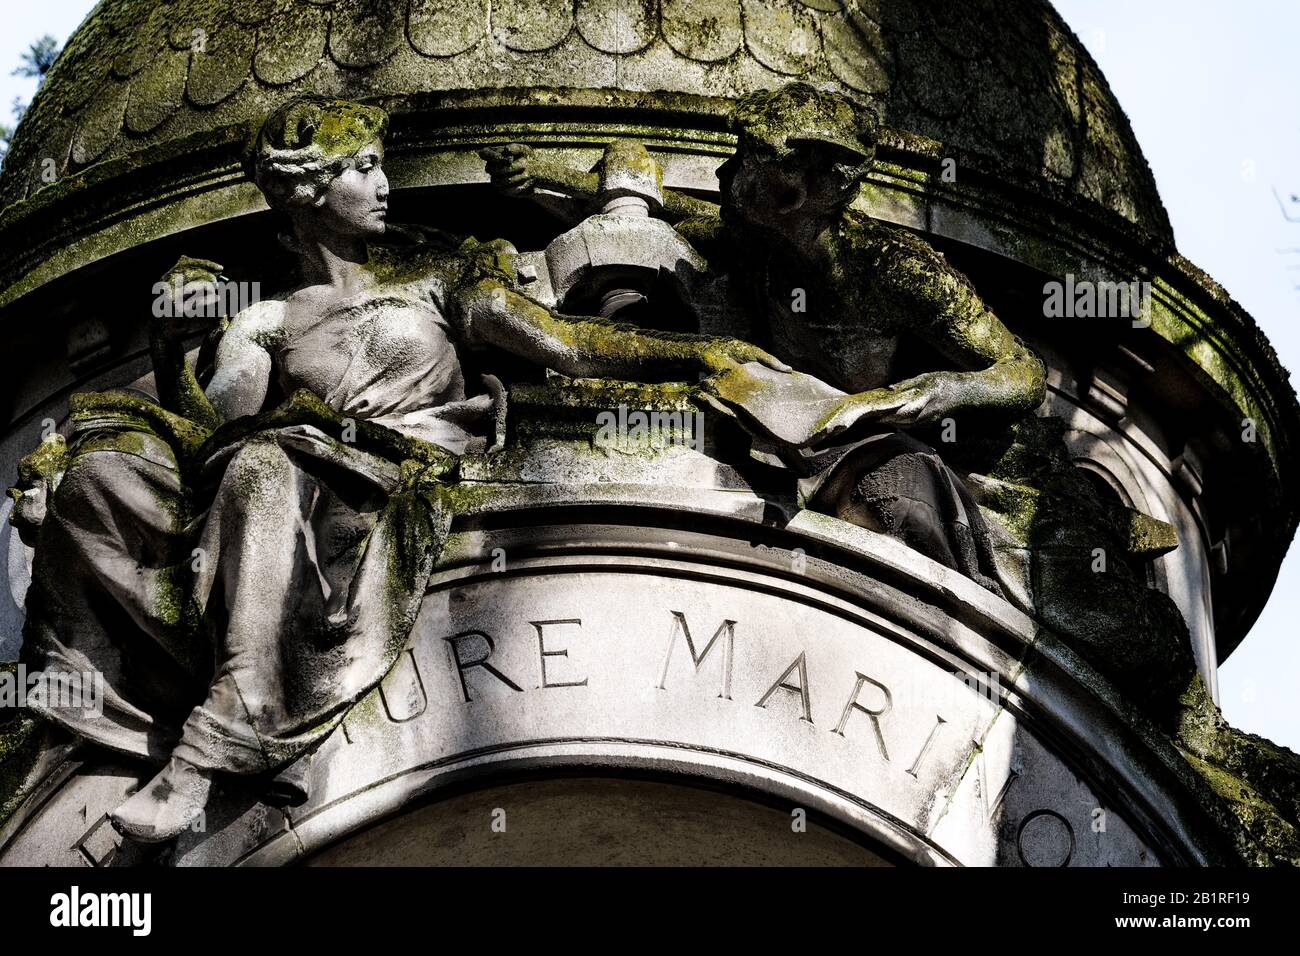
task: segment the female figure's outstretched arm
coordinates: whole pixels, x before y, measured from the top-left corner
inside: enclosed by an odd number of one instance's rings
[[[637,381],[682,379],[711,374],[755,361],[779,371],[790,371],[788,366],[759,348],[736,339],[647,329],[601,319],[560,315],[507,288],[502,281],[486,278],[462,292],[458,303],[472,337],[572,377],[611,377]]]

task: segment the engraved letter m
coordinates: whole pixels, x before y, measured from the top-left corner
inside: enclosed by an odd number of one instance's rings
[[[665,689],[670,661],[679,634],[683,635],[697,673],[725,631],[726,640],[722,645],[723,650],[721,691],[718,696],[727,700],[731,699],[731,678],[734,647],[734,627],[737,622],[725,619],[698,655],[683,612],[671,611],[673,622],[659,682],[656,686],[660,689]]]

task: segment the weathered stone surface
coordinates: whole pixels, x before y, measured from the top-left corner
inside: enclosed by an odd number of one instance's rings
[[[488,787],[452,797],[403,815],[305,860],[303,865],[460,866],[470,859],[483,866],[892,866],[895,862],[822,825],[814,816],[802,830],[794,830],[792,813],[731,794],[679,783],[599,777],[568,777]],[[496,820],[507,805],[508,841],[483,824]]]
[[[1230,820],[1240,825],[1240,831],[1235,834],[1239,853],[1247,863],[1300,866],[1300,755],[1253,734],[1244,733],[1229,726],[1208,693],[1199,676],[1190,682],[1182,697],[1176,738],[1190,764],[1206,779],[1230,812]]]
[[[721,575],[697,533],[641,532],[639,557],[620,554],[628,532],[595,527],[556,529],[553,557],[540,536],[453,539],[399,664],[310,761],[311,799],[282,813],[235,789],[215,794],[201,828],[182,834],[173,862],[184,865],[288,863],[455,784],[490,781],[501,771],[587,769],[653,772],[713,781],[831,817],[890,854],[929,865],[1146,865],[1200,857],[1197,835],[1177,829],[1185,809],[1171,804],[1159,815],[1158,854],[1138,817],[1041,745],[1035,725],[1005,709],[1016,664],[984,641],[991,632],[972,618],[948,643],[927,635],[921,608],[879,591],[872,611],[831,587],[833,566],[813,557],[814,538],[793,539]],[[65,813],[100,819],[135,778],[81,770],[3,843],[0,863],[59,861]],[[1078,698],[1058,693],[1037,703],[1048,712],[1079,707],[1076,722],[1107,723]],[[718,538],[716,554],[741,555],[746,546]],[[503,547],[504,567],[473,557]],[[918,581],[929,571],[905,550]],[[787,574],[802,559],[806,573]]]
[[[740,0],[615,4],[600,0],[494,3],[490,44],[486,3],[479,0],[442,4],[311,3],[306,0],[245,0],[231,7],[206,0],[181,0],[167,4],[123,0],[87,20],[44,86],[12,148],[10,167],[50,153],[38,117],[46,110],[77,115],[89,96],[113,103],[165,46],[185,50],[194,26],[224,37],[231,59],[214,68],[199,53],[190,59],[190,76],[134,88],[133,116],[150,118],[123,125],[122,116],[77,117],[88,143],[74,158],[79,166],[149,148],[157,142],[127,132],[173,137],[205,130],[212,121],[204,110],[220,90],[231,89],[245,110],[274,103],[307,82],[314,89],[354,89],[359,77],[376,70],[399,50],[425,60],[420,69],[394,72],[368,86],[370,94],[404,94],[430,90],[510,86],[539,81],[534,62],[528,75],[502,69],[493,48],[543,57],[553,77],[583,51],[594,52],[608,68],[589,69],[566,85],[610,86],[622,89],[666,89],[730,96],[797,76],[830,83],[882,103],[887,123],[957,147],[980,152],[1080,191],[1093,201],[1167,237],[1169,227],[1141,152],[1098,72],[1050,7],[1035,0],[994,8],[970,0],[939,12],[899,0],[842,4],[833,0]],[[1025,63],[1035,66],[1000,96],[979,100],[992,81],[966,72],[965,62]],[[709,72],[680,86],[686,64],[723,62],[739,52],[743,61],[728,63],[729,83]],[[0,206],[23,198],[28,186],[7,171],[0,178]],[[1055,142],[1077,154],[1083,175],[1076,177],[1044,146]],[[1069,113],[1068,104],[1080,82],[1087,92],[1087,122]],[[990,17],[1020,26],[1021,34],[984,27]],[[183,102],[172,94],[177,83],[196,92]],[[992,103],[993,115],[969,108],[974,102]],[[1057,65],[1054,51],[1071,50],[1069,61]],[[215,69],[223,78],[214,91],[206,88]],[[657,63],[648,74],[639,65],[647,55]],[[112,83],[102,90],[94,79],[110,74]]]
[[[192,57],[185,93],[188,100],[200,107],[214,106],[235,93],[247,80],[251,72],[251,60],[255,45],[256,33],[227,27],[206,38],[204,52]]]

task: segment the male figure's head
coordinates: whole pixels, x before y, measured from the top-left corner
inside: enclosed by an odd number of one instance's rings
[[[732,114],[731,128],[738,138],[736,153],[718,169],[724,218],[731,222],[778,231],[793,236],[803,231],[802,227],[835,218],[852,200],[873,161],[877,136],[876,116],[843,97],[803,83],[792,83],[774,91],[753,92],[739,100]]]

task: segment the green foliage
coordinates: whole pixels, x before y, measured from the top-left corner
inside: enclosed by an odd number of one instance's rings
[[[59,44],[53,36],[46,34],[29,44],[28,50],[21,54],[21,64],[13,71],[12,75],[37,79],[38,85],[42,82],[60,53]]]
[[[62,50],[54,36],[46,34],[29,44],[29,49],[20,55],[21,64],[10,75],[37,79],[38,89]],[[25,112],[27,104],[23,103],[21,99],[15,98],[12,105],[14,125],[0,124],[0,163],[7,153],[18,123]]]

